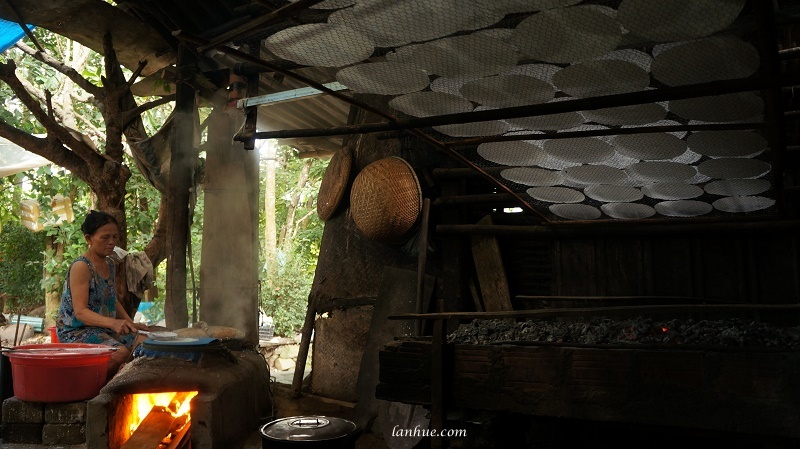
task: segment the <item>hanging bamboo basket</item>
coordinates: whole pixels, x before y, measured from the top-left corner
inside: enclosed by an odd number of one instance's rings
[[[408,236],[418,220],[422,205],[422,194],[418,179],[411,166],[403,159],[396,157],[389,157],[371,163],[360,172],[354,181],[351,191],[350,206],[351,216],[360,232],[371,240],[387,243],[398,243]]]
[[[352,152],[349,147],[345,146],[336,152],[330,161],[322,180],[319,191],[317,201],[317,212],[320,219],[326,221],[335,214],[343,198],[348,186],[352,164]]]

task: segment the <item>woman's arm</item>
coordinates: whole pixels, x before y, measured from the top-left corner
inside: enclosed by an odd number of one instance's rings
[[[75,316],[86,325],[107,328],[119,334],[126,334],[137,331],[133,323],[122,319],[117,319],[109,317],[105,317],[88,308],[89,288],[91,273],[89,267],[85,262],[80,261],[73,264],[69,276],[70,288]]]
[[[142,323],[135,323],[127,313],[127,312],[118,298],[116,301],[116,314],[118,318],[121,318],[133,324],[136,329],[147,330],[150,328]]]

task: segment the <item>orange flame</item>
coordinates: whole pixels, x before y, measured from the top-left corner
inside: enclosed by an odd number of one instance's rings
[[[669,328],[664,326],[662,326],[661,329],[662,333],[664,333],[668,332]]]
[[[199,393],[197,391],[188,392],[182,402],[176,397],[179,392],[148,393],[140,394],[133,394],[133,402],[131,422],[129,429],[129,433],[131,436],[145,418],[155,406],[160,406],[165,408],[170,414],[176,418],[184,415],[189,415],[191,399]],[[187,416],[187,423],[190,417]]]

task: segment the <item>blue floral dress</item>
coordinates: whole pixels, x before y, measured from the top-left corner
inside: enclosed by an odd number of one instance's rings
[[[123,345],[129,349],[133,346],[136,334],[118,335],[109,329],[93,326],[88,326],[76,317],[69,283],[70,271],[75,262],[82,261],[89,265],[90,273],[88,307],[92,311],[105,317],[116,318],[116,295],[113,262],[107,258],[110,274],[109,278],[105,279],[99,275],[90,261],[85,257],[81,256],[74,261],[67,273],[63,292],[56,322],[58,338],[63,343],[79,343],[102,344],[115,347]]]

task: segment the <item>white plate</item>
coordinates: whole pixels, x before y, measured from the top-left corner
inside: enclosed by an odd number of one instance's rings
[[[450,35],[459,31],[480,29],[492,25],[503,18],[502,14],[481,8],[473,3],[460,0],[372,0],[365,2],[359,2],[353,7],[336,11],[327,18],[330,23],[341,23],[362,31],[372,37],[378,47],[393,47],[415,42],[422,42]]]
[[[621,135],[615,136],[612,142],[617,152],[625,156],[642,160],[668,160],[679,156],[685,152],[687,148],[686,142],[679,138],[671,134],[665,133],[648,133],[644,134],[639,134]]]
[[[721,36],[686,43],[669,49],[659,54],[655,59],[652,65],[652,74],[658,80],[669,86],[677,86],[731,79],[745,78],[755,73],[759,66],[760,60],[758,52],[753,45],[731,36]]]
[[[642,162],[634,164],[626,169],[627,174],[635,179],[645,183],[666,182],[685,181],[692,178],[696,173],[695,167],[684,164],[673,162],[655,161],[657,162]]]
[[[716,96],[692,98],[687,99],[670,101],[668,106],[669,110],[682,118],[707,122],[732,122],[743,121],[760,117],[764,111],[764,104],[762,98],[751,92],[736,93]]]
[[[545,81],[524,75],[499,75],[478,79],[465,83],[460,89],[460,94],[466,99],[488,107],[501,108],[546,103],[554,98],[555,90],[552,85]]]
[[[628,202],[637,201],[643,198],[643,194],[639,189],[632,187],[613,185],[592,185],[584,188],[584,194],[592,199],[603,202],[612,202],[616,203],[621,202]]]
[[[585,98],[597,96],[642,91],[650,84],[649,74],[634,63],[620,60],[611,59],[609,60],[597,60],[578,63],[563,69],[553,76],[553,81],[557,88],[572,97]]]
[[[601,212],[595,207],[582,204],[557,204],[549,206],[549,210],[553,213],[563,218],[579,220],[585,220],[596,219],[601,216]]]
[[[408,115],[416,117],[424,117],[456,113],[468,112],[473,110],[473,105],[467,100],[461,97],[449,94],[438,92],[427,91],[423,92],[416,92],[397,97],[389,101],[389,106]]]
[[[295,62],[302,65],[328,67],[339,67],[359,62],[369,58],[374,50],[374,42],[367,36],[358,31],[342,25],[323,23],[317,23],[297,26],[283,30],[267,38],[265,45],[273,53],[281,58]]]
[[[721,179],[748,178],[757,178],[763,176],[771,170],[771,164],[755,159],[731,158],[721,158],[708,160],[698,165],[698,172],[710,178]]]
[[[630,125],[647,125],[665,118],[667,113],[666,108],[656,103],[625,106],[592,110],[586,110],[582,112],[587,121],[596,122],[605,125],[615,126]]]
[[[642,219],[650,217],[656,213],[655,209],[652,207],[647,205],[635,203],[609,203],[601,205],[601,210],[607,215],[613,218],[620,219]]]
[[[651,198],[666,200],[679,200],[696,198],[704,193],[703,189],[695,185],[673,182],[665,182],[645,185],[642,189],[643,194]]]
[[[754,195],[768,191],[772,184],[769,181],[761,179],[725,179],[714,181],[705,185],[705,191],[710,194],[725,196],[741,196]]]
[[[529,166],[538,165],[539,162],[547,157],[546,153],[539,147],[529,142],[523,141],[513,141],[509,142],[496,142],[480,144],[477,149],[477,153],[486,160],[498,164],[512,166]]]
[[[560,203],[577,203],[583,201],[585,198],[584,194],[579,191],[565,187],[556,187],[547,186],[543,187],[532,187],[526,190],[527,194],[533,198],[543,202]]]
[[[555,186],[563,183],[563,178],[560,172],[537,168],[525,167],[517,167],[501,171],[500,176],[505,179],[520,184],[530,186]]]
[[[590,137],[584,138],[573,138],[548,140],[544,142],[543,147],[546,153],[553,157],[570,162],[587,163],[595,163],[604,161],[610,158],[614,155],[614,150],[611,145],[599,139]]]
[[[555,63],[567,63],[592,59],[606,54],[615,49],[622,37],[622,30],[616,19],[591,6],[577,6],[545,11],[532,15],[520,22],[516,29],[511,41],[522,52],[538,60]]]
[[[721,211],[735,213],[748,212],[760,210],[768,208],[776,204],[774,199],[758,196],[733,196],[719,199],[713,202],[713,207]]]
[[[378,62],[351,66],[340,70],[336,75],[337,80],[355,92],[388,95],[397,95],[421,91],[429,85],[429,79],[427,75],[416,67],[406,64],[391,62]]]
[[[563,130],[573,128],[584,123],[584,118],[580,113],[574,112],[563,113],[511,119],[504,120],[514,128],[518,128],[532,130]]]
[[[661,42],[694,39],[710,35],[724,29],[734,21],[741,11],[746,0],[623,0],[618,9],[618,19],[625,28],[635,35]]]
[[[459,124],[436,126],[432,128],[443,134],[453,137],[471,137],[486,136],[501,135],[509,130],[509,125],[502,121],[490,121],[486,122],[479,122]]]
[[[655,204],[655,210],[661,215],[677,217],[692,217],[707,214],[713,210],[712,205],[705,202],[693,200],[678,200],[676,201],[665,201]]]
[[[752,157],[761,153],[768,147],[768,143],[766,139],[755,132],[743,130],[726,130],[724,131],[702,131],[694,133],[688,137],[687,142],[691,150],[699,154],[709,156],[714,158],[731,157]]]
[[[604,184],[625,185],[629,184],[629,180],[624,170],[610,167],[603,165],[581,165],[566,168],[562,171],[565,180],[577,185],[586,186],[597,184]]]
[[[405,62],[416,66],[428,73],[448,77],[474,77],[494,75],[509,70],[515,66],[517,61],[517,53],[511,45],[499,39],[494,38],[486,34],[473,34],[440,39],[422,44],[407,47],[397,50],[391,58],[398,62]]]

